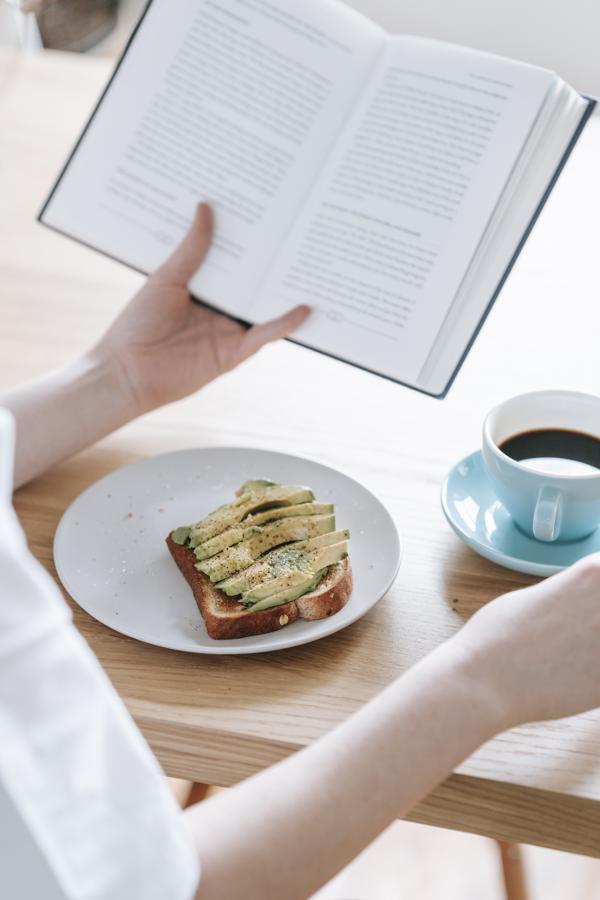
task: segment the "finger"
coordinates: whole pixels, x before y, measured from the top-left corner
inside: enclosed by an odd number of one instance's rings
[[[212,242],[213,232],[213,214],[211,209],[207,204],[203,203],[198,205],[194,219],[186,236],[177,248],[157,272],[159,276],[177,284],[185,285],[200,267],[207,254]]]
[[[245,335],[241,346],[242,359],[246,359],[255,353],[266,344],[288,336],[302,324],[310,314],[310,307],[302,305],[291,310],[281,317],[271,320],[263,324],[253,326]]]

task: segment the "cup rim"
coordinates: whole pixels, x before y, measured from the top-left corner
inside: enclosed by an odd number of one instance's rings
[[[513,401],[538,397],[539,398],[551,396],[567,398],[576,398],[596,401],[600,408],[600,396],[583,392],[560,389],[555,390],[547,389],[548,390],[533,391],[515,395],[504,400],[497,404],[489,411],[484,420],[483,427],[484,444],[487,443],[492,450],[500,457],[502,461],[510,464],[520,471],[525,472],[549,479],[577,481],[595,480],[600,478],[600,469],[596,473],[566,474],[552,474],[530,466],[526,466],[504,453],[497,444],[491,435],[490,422],[493,415]]]

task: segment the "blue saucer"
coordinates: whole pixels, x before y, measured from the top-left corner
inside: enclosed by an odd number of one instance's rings
[[[483,464],[482,454],[478,450],[455,465],[450,471],[443,485],[441,498],[443,510],[449,523],[458,536],[474,551],[497,564],[513,570],[533,575],[548,576],[563,570],[585,556],[600,551],[600,527],[591,535],[578,541],[545,543],[529,537],[520,530],[495,495]]]

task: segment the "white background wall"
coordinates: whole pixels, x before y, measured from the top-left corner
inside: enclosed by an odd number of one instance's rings
[[[421,35],[468,45],[537,64],[554,70],[580,91],[600,95],[600,0],[346,0],[350,5],[379,22],[390,31]]]
[[[600,96],[600,0],[346,0],[350,5],[379,22],[390,31],[421,35],[468,45],[537,64],[554,70],[581,91]],[[144,0],[122,0],[122,30],[110,41],[105,42],[107,49],[117,51],[144,4]],[[9,37],[8,32],[14,30],[7,6],[0,0],[0,44]]]

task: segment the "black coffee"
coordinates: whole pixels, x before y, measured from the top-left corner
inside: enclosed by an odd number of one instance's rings
[[[518,434],[506,440],[499,445],[499,449],[515,461],[539,459],[564,459],[576,461],[600,469],[600,438],[586,433],[559,429],[548,429],[546,430],[533,430]]]

